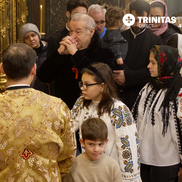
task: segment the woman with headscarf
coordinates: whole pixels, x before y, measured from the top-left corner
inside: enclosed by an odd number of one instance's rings
[[[174,182],[181,168],[179,167],[181,166],[180,162],[182,159],[182,122],[177,117],[177,110],[178,104],[177,99],[177,95],[182,92],[181,88],[182,84],[181,76],[179,72],[181,68],[182,64],[182,60],[178,54],[178,50],[169,46],[163,45],[155,46],[151,50],[149,58],[150,62],[148,66],[151,76],[151,81],[145,85],[143,89],[141,90],[132,110],[134,118],[137,123],[137,127],[139,135],[139,139],[141,156],[141,177],[143,182]]]
[[[162,1],[158,0],[151,2],[151,7],[149,15],[151,17],[165,17],[163,22],[162,19],[160,23],[159,22],[150,24],[150,25],[149,29],[155,34],[161,38],[164,44],[166,43],[166,41],[172,34],[177,33],[181,33],[180,29],[174,25],[170,23],[166,22],[166,18],[168,17],[167,9],[167,5]]]

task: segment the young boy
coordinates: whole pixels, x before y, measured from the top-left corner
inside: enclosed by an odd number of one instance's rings
[[[63,177],[63,182],[117,182],[121,182],[122,180],[119,164],[113,159],[105,154],[104,155],[104,151],[108,141],[107,137],[108,135],[108,130],[106,125],[103,120],[102,120],[98,118],[90,118],[83,122],[82,127],[81,125],[82,139],[80,139],[81,146],[85,148],[85,152],[79,155],[76,160],[70,172],[70,173]]]

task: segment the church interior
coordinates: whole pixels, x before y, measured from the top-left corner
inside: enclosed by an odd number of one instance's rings
[[[10,45],[14,43],[18,43],[22,41],[20,37],[20,28],[23,24],[30,23],[34,23],[39,28],[42,38],[46,40],[49,36],[59,30],[65,26],[67,19],[66,14],[65,16],[66,10],[66,6],[67,0],[0,0],[0,64],[2,61],[2,55],[3,51]],[[175,24],[177,26],[182,30],[182,2],[181,0],[162,0],[167,4],[168,10],[168,16],[181,17]],[[104,4],[104,3],[121,7],[125,9],[130,2],[135,0],[98,0],[100,1],[92,0],[86,0],[88,6],[95,3]],[[5,89],[6,80],[6,76],[0,72],[0,92],[3,92]],[[154,0],[145,0],[150,3]],[[182,178],[178,181],[182,182]]]

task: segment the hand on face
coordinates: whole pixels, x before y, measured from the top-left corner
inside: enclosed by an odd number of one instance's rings
[[[68,55],[69,54],[74,55],[78,49],[77,48],[77,43],[74,38],[75,37],[67,36],[65,38],[64,37],[60,43],[60,47],[59,47],[58,51],[60,54],[64,54]]]

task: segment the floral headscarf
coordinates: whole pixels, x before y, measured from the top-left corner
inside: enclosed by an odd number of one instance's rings
[[[182,60],[178,53],[178,50],[169,46],[163,45],[157,45],[155,46],[154,46],[157,52],[158,73],[158,77],[157,78],[153,78],[154,82],[152,83],[158,88],[169,88],[173,83],[175,79],[179,77],[179,83],[181,79],[181,77],[179,73],[182,65]],[[157,83],[154,83],[155,82]]]
[[[152,28],[152,27],[148,29],[151,31],[156,35],[159,36],[165,32],[168,28],[168,23],[162,23],[160,28]],[[165,22],[167,17],[168,17],[167,9],[167,5],[162,1],[156,0],[157,1],[153,1],[151,4],[158,2],[159,3],[163,4],[165,8],[165,13],[164,18],[165,16],[164,22]]]
[[[167,89],[164,100],[161,106],[163,110],[163,126],[164,124],[163,131],[163,135],[167,130],[169,114],[169,102],[175,100],[178,94],[180,89],[182,86],[182,80],[180,72],[180,70],[182,66],[182,60],[178,53],[178,49],[169,46],[163,45],[156,45],[154,46],[156,49],[157,53],[158,73],[158,77],[153,78],[151,79],[151,83],[155,88],[160,89]]]
[[[152,77],[151,80],[147,87],[152,86],[152,88],[150,92],[144,93],[148,95],[145,95],[144,108],[143,113],[145,113],[145,108],[149,107],[152,113],[151,114],[151,125],[155,125],[156,118],[154,116],[156,111],[155,109],[158,105],[159,98],[163,90],[165,90],[165,95],[161,105],[159,105],[159,110],[162,115],[163,129],[162,131],[163,137],[167,131],[167,129],[169,122],[169,117],[171,112],[173,113],[177,113],[177,96],[181,87],[182,87],[182,81],[181,76],[179,72],[181,68],[182,64],[182,60],[178,53],[177,49],[169,46],[163,45],[156,45],[152,51],[157,62],[158,66],[158,77]],[[132,109],[132,114],[133,112],[134,119],[136,119],[138,115],[138,109],[140,106],[139,104],[141,100],[143,90],[142,89]],[[155,98],[159,92],[160,94],[156,100]],[[169,109],[172,104],[172,110]],[[155,101],[155,103],[153,103],[153,98]],[[174,117],[177,119],[178,120],[175,115]]]

